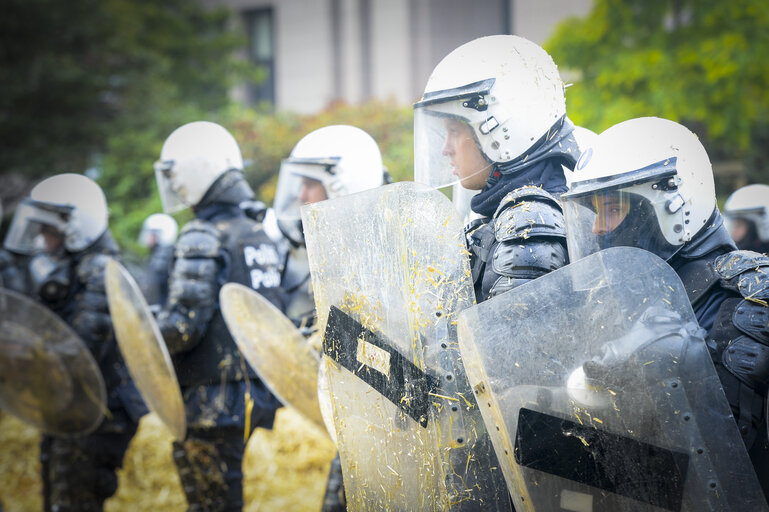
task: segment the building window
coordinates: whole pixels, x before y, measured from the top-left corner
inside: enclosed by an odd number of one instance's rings
[[[248,39],[248,57],[261,71],[261,81],[248,85],[248,100],[253,104],[264,102],[275,103],[274,52],[273,10],[268,8],[245,11],[244,15]]]

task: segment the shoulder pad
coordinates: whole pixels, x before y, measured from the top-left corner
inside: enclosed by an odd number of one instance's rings
[[[715,261],[714,267],[721,279],[721,283],[724,288],[737,292],[748,300],[769,300],[769,257],[752,251],[737,250],[718,257]]]
[[[103,287],[104,277],[104,272],[107,264],[111,257],[104,254],[97,253],[85,256],[81,261],[77,267],[77,275],[79,280],[90,287],[94,286]]]
[[[214,258],[218,256],[221,244],[220,239],[220,233],[212,223],[196,219],[188,223],[183,229],[175,246],[175,256],[178,258]]]
[[[524,239],[541,236],[562,238],[566,238],[565,223],[562,211],[556,200],[544,190],[533,187],[524,187],[537,192],[537,193],[511,199],[519,190],[514,191],[507,195],[498,208],[494,221],[495,238],[500,242],[517,239]]]
[[[731,279],[750,269],[756,269],[760,267],[769,267],[769,257],[756,252],[744,250],[736,250],[720,256],[715,260],[714,269],[718,272],[722,279]]]
[[[566,265],[568,261],[566,250],[562,243],[549,240],[534,240],[523,243],[508,242],[499,244],[495,249],[491,261],[493,271],[501,276],[529,279],[533,279]]]
[[[548,192],[542,188],[530,185],[526,185],[518,188],[508,193],[500,202],[494,216],[495,218],[506,208],[525,199],[532,199],[544,202],[549,202],[560,209],[560,206],[556,198]]]

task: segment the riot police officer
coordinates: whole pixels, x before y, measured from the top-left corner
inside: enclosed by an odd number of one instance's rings
[[[750,250],[765,254],[769,253],[769,186],[761,184],[754,184],[740,188],[730,195],[724,206],[724,217],[731,236],[740,249]]]
[[[9,251],[30,256],[29,271],[30,294],[63,318],[85,342],[101,370],[108,393],[107,402],[109,413],[94,432],[84,437],[67,438],[44,435],[41,447],[42,477],[45,510],[66,511],[101,511],[105,500],[114,494],[117,488],[116,470],[121,467],[124,454],[146,409],[127,372],[114,337],[104,287],[104,269],[108,260],[118,256],[118,248],[108,228],[108,211],[105,196],[97,184],[83,175],[61,174],[44,180],[33,188],[29,197],[19,204],[4,243]]]
[[[498,35],[477,39],[458,47],[437,65],[428,81],[422,99],[414,105],[415,127],[415,180],[437,188],[459,182],[463,188],[481,191],[472,198],[471,207],[481,218],[468,225],[467,231],[477,300],[482,301],[568,263],[562,211],[556,197],[567,189],[563,168],[573,168],[579,153],[572,122],[566,116],[563,84],[552,58],[539,46],[521,37]]]
[[[274,204],[274,213],[267,229],[271,234],[279,230],[282,246],[288,248],[283,283],[289,294],[289,302],[286,313],[298,325],[308,327],[314,323],[314,304],[309,287],[309,272],[301,222],[300,209],[302,205],[364,191],[381,185],[385,176],[379,149],[373,138],[361,129],[347,125],[333,125],[320,128],[304,136],[295,146],[286,160],[282,161]]]
[[[242,358],[224,323],[218,304],[219,289],[225,282],[236,282],[252,287],[282,310],[285,304],[280,290],[281,264],[276,246],[262,230],[259,216],[251,217],[254,194],[244,178],[241,152],[233,136],[222,126],[209,122],[194,122],[179,127],[166,140],[155,168],[164,211],[168,214],[191,206],[196,218],[184,226],[175,245],[175,259],[169,284],[168,300],[157,315],[158,325],[171,354],[185,404],[188,426],[186,440],[174,443],[173,453],[190,511],[242,510],[242,459],[247,437],[255,427],[272,428],[276,409],[280,405]]]
[[[304,136],[293,149],[289,157],[282,162],[274,206],[274,232],[279,231],[283,238],[282,246],[287,248],[285,269],[282,284],[288,295],[288,306],[286,312],[295,324],[309,333],[315,322],[315,308],[310,285],[310,276],[300,214],[300,206],[370,189],[382,185],[384,173],[380,151],[374,139],[361,129],[346,125],[334,125],[318,129]],[[326,512],[346,509],[340,460],[338,454],[332,461],[322,508]]]
[[[769,355],[766,325],[769,282],[769,257],[750,251],[738,251],[727,231],[717,205],[711,164],[704,148],[696,136],[683,126],[661,118],[638,118],[620,123],[600,134],[593,145],[585,150],[578,161],[569,192],[563,195],[571,261],[607,247],[630,246],[645,249],[666,260],[682,280],[698,322],[707,332],[707,345],[743,439],[763,487],[765,495],[769,495],[769,450],[765,412]]]
[[[140,280],[140,285],[148,304],[162,304],[166,302],[168,291],[168,281],[173,260],[174,246],[179,228],[173,217],[160,213],[155,213],[146,218],[139,234],[138,240],[141,245],[148,248],[150,253]]]
[[[0,247],[0,287],[10,289],[22,293],[26,293],[26,284],[24,280],[23,265],[21,255],[14,254]],[[0,203],[0,222],[2,221],[3,215],[2,203]]]

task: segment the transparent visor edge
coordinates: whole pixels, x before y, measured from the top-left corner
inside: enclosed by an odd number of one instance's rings
[[[21,254],[32,254],[46,250],[45,233],[58,237],[63,241],[66,236],[66,230],[67,222],[60,214],[40,208],[29,202],[22,201],[17,208],[5,238],[3,245],[7,250]]]
[[[164,213],[169,214],[173,214],[183,210],[189,207],[174,189],[171,178],[173,161],[159,161],[154,164],[156,181]]]
[[[644,197],[633,193],[613,191],[599,191],[576,198],[568,198],[563,202],[567,236],[567,243],[570,261],[576,261],[589,255],[611,247],[634,247],[646,250],[665,260],[669,259],[680,249],[681,245],[674,245],[667,241],[660,228],[655,205]]]
[[[321,162],[305,162],[301,163],[284,160],[281,164],[273,206],[278,224],[285,235],[295,241],[302,240],[301,213],[301,208],[305,203],[301,197],[302,191],[305,186],[305,182],[316,183],[323,187],[326,197],[329,196],[328,183],[333,176],[327,171],[329,164]]]
[[[491,171],[493,164],[485,157],[469,120],[458,115],[448,112],[452,107],[446,104],[433,104],[414,109],[414,181],[436,189],[459,184],[466,188],[476,190],[482,188]]]

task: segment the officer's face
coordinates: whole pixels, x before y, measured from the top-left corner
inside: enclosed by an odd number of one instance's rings
[[[737,218],[732,220],[729,224],[730,235],[735,242],[738,243],[742,242],[748,234],[749,228],[748,222],[745,219]]]
[[[299,201],[303,204],[310,204],[325,200],[327,197],[325,189],[323,185],[320,181],[308,178],[302,178],[302,185],[299,196]]]
[[[602,194],[594,196],[592,200],[596,215],[592,230],[593,234],[600,235],[604,235],[609,233],[618,227],[626,217],[630,209],[630,202],[626,199],[623,200],[621,196],[617,194]]]
[[[489,176],[491,165],[483,156],[473,136],[471,127],[466,123],[453,119],[445,119],[446,136],[442,150],[442,154],[449,157],[453,168],[453,174],[459,177],[464,188],[471,190],[482,190]]]
[[[41,245],[45,252],[50,253],[56,252],[62,247],[64,239],[61,233],[53,227],[44,225],[40,231],[40,235],[42,243]]]

